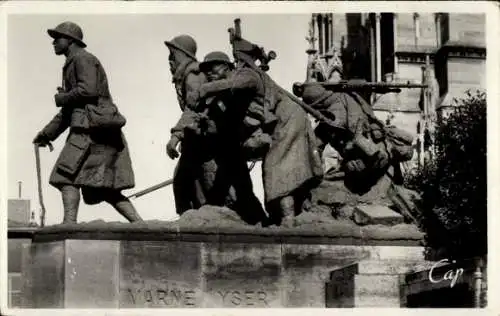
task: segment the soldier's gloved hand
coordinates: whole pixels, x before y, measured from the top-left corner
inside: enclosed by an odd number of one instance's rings
[[[60,93],[55,94],[54,97],[55,103],[57,108],[58,107],[62,107],[64,104],[64,98],[63,94],[59,92]]]
[[[381,169],[385,168],[388,164],[389,164],[390,160],[388,153],[384,150],[379,150],[381,151],[378,151],[374,158],[375,158],[374,164],[374,168]]]
[[[36,136],[33,141],[33,143],[39,145],[37,146],[43,147],[47,146],[50,142],[49,138],[43,132],[39,132]]]
[[[357,160],[352,160],[347,162],[346,165],[347,170],[351,172],[359,172],[363,171],[366,167],[364,163],[361,159],[355,159]]]
[[[177,137],[173,136],[171,138],[166,146],[167,155],[172,159],[174,159],[178,158],[180,154],[179,153],[177,149],[177,147],[180,141]]]
[[[372,139],[376,142],[378,142],[384,139],[385,137],[385,131],[377,124],[374,123],[370,124],[371,135]]]

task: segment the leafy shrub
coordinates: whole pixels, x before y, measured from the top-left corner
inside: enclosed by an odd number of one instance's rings
[[[449,116],[438,121],[433,135],[434,145],[433,159],[423,167],[419,167],[408,174],[405,180],[407,187],[415,190],[421,194],[421,226],[426,234],[426,244],[429,250],[439,257],[454,258],[462,258],[485,255],[487,251],[487,205],[486,110],[486,93],[478,91],[472,94],[469,90],[464,98],[455,101],[456,106]]]

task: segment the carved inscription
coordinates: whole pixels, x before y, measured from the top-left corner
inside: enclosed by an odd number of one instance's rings
[[[135,305],[146,305],[172,307],[195,307],[197,304],[197,298],[196,291],[187,289],[167,288],[128,288],[124,291],[127,291],[128,301]]]
[[[126,301],[131,305],[139,307],[171,307],[175,308],[182,307],[201,307],[202,303],[199,296],[199,292],[191,289],[167,288],[139,287],[123,289]],[[221,306],[230,307],[269,307],[272,300],[268,293],[262,290],[219,290],[215,292]]]
[[[255,306],[264,307],[269,306],[268,297],[267,293],[263,291],[253,291],[249,290],[245,291],[239,290],[232,290],[228,291],[220,290],[216,293],[221,299],[224,306]]]

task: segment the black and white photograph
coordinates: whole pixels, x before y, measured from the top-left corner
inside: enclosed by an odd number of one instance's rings
[[[457,308],[494,312],[496,275],[493,253],[495,192],[494,165],[497,122],[498,72],[498,5],[491,2],[464,3],[424,2],[393,5],[381,2],[258,3],[194,1],[146,4],[141,1],[51,1],[4,1],[0,3],[0,48],[2,131],[1,235],[1,315],[68,310],[139,313],[176,309],[274,309],[315,308],[319,310],[369,308]]]

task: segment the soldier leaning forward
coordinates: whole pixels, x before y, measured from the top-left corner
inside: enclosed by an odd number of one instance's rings
[[[257,158],[258,154],[256,151],[269,147],[271,140],[269,134],[264,134],[262,122],[264,122],[262,105],[254,103],[252,110],[245,106],[246,100],[241,100],[243,106],[235,105],[240,101],[233,98],[224,91],[224,87],[220,86],[220,92],[213,95],[200,104],[200,110],[206,119],[201,122],[199,131],[205,139],[213,139],[218,169],[216,176],[217,180],[212,190],[213,204],[220,205],[225,199],[229,191],[234,190],[234,199],[232,207],[247,223],[255,224],[267,218],[260,202],[253,192],[253,185],[247,165],[247,161],[251,158]],[[205,56],[204,60],[200,65],[200,69],[206,74],[209,84],[213,81],[215,92],[217,86],[227,81],[232,81],[235,75],[234,66],[227,55],[221,52],[211,52]],[[246,141],[242,147],[243,135],[248,136],[253,142],[252,146]]]
[[[199,126],[201,116],[197,111],[199,88],[207,79],[200,70],[196,57],[197,46],[194,39],[187,35],[180,35],[165,43],[170,50],[169,61],[178,100],[180,107],[183,112],[179,120],[171,130],[171,137],[167,145],[167,154],[172,160],[180,156],[177,150],[178,144],[182,143],[180,158],[174,173],[173,189],[177,213],[181,214],[190,209],[197,209],[204,205],[209,203],[209,191],[213,184],[217,166],[212,154],[213,148],[209,142],[191,131]]]
[[[227,98],[225,103],[228,107],[227,112],[232,111],[234,117],[238,117],[240,124],[232,127],[237,132],[253,101],[264,106],[264,117],[263,122],[272,122],[272,116],[265,114],[270,113],[277,119],[269,133],[272,135],[272,142],[266,151],[263,160],[263,179],[266,207],[273,224],[279,224],[283,215],[292,216],[298,212],[310,187],[309,186],[322,175],[321,165],[314,143],[315,139],[311,125],[304,110],[285,94],[281,93],[279,87],[265,74],[255,66],[252,52],[254,44],[238,46],[234,52],[239,64],[230,78],[207,83],[200,88],[200,97],[209,97],[215,95],[226,94]],[[263,131],[267,133],[266,126],[263,124]]]
[[[134,187],[134,176],[127,144],[120,128],[125,124],[125,119],[118,111],[110,95],[106,74],[99,60],[93,55],[86,51],[81,28],[72,22],[63,22],[54,29],[48,29],[48,34],[54,39],[53,44],[56,55],[66,55],[66,61],[63,68],[63,86],[58,88],[58,92],[55,96],[55,102],[60,111],[43,129],[34,139],[34,143],[43,146],[54,140],[70,127],[69,135],[50,177],[50,184],[61,190],[64,209],[64,223],[76,223],[81,189],[84,202],[88,204],[96,204],[104,201],[110,204],[121,214],[131,222],[141,220],[132,204],[119,191]]]
[[[261,96],[251,99],[248,106],[243,105],[245,111],[240,113],[243,117],[241,124],[236,128],[240,138],[244,155],[248,161],[257,160],[261,160],[268,150],[271,145],[272,141],[271,135],[277,123],[277,117],[268,111],[264,104],[264,98]],[[223,79],[232,80],[236,76],[244,73],[247,69],[239,69],[235,71],[234,66],[229,57],[223,52],[216,51],[210,53],[205,56],[204,60],[200,65],[200,70],[205,73],[209,82]],[[225,99],[224,90],[225,81],[220,81],[211,85],[211,89],[218,90],[217,86],[219,85],[221,93],[218,97],[207,98],[204,102],[209,104],[213,103],[219,112],[226,112],[226,106],[223,100]],[[207,129],[209,133],[212,130],[209,117],[211,115],[207,115],[208,124]],[[203,113],[208,114],[209,108],[206,108]],[[215,113],[214,108],[212,107],[212,113]]]
[[[389,165],[394,165],[412,158],[413,152],[412,142],[413,137],[407,133],[393,126],[385,126],[375,115],[371,107],[356,92],[336,92],[328,91],[319,84],[309,84],[303,89],[303,101],[334,121],[335,126],[329,126],[325,123],[320,123],[315,130],[316,134],[324,143],[328,143],[343,156],[343,168],[346,173],[359,174],[362,179],[367,173],[383,174]]]

